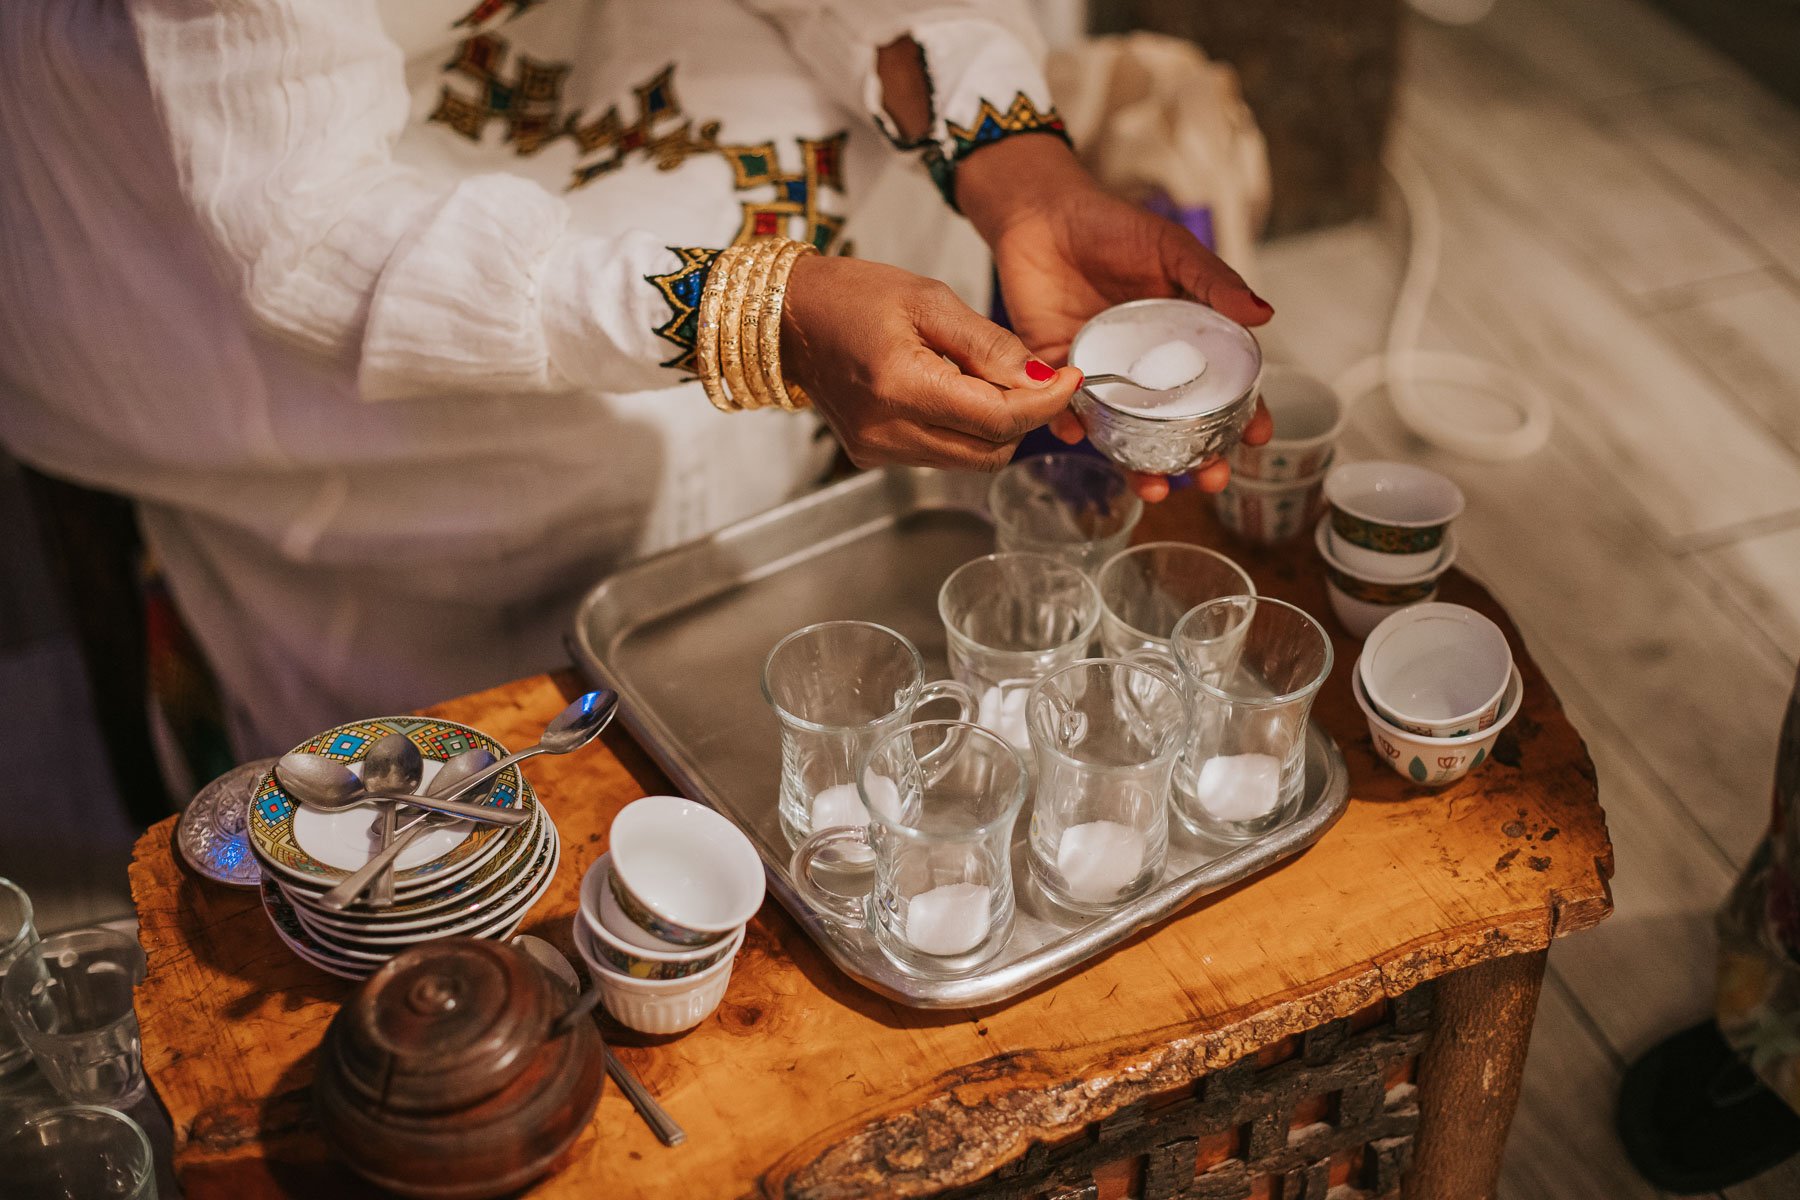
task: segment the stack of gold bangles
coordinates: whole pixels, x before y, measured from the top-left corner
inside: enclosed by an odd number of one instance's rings
[[[711,403],[723,412],[735,412],[774,407],[797,411],[811,403],[799,386],[784,382],[780,366],[781,315],[788,277],[799,257],[818,252],[812,244],[776,237],[729,247],[714,259],[700,305],[695,359],[697,372]]]

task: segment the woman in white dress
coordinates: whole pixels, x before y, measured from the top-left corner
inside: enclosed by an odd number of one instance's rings
[[[897,0],[7,0],[0,26],[0,440],[36,469],[135,498],[146,538],[226,694],[239,754],[273,753],[340,719],[410,708],[551,665],[574,598],[611,566],[780,502],[815,483],[833,450],[820,416],[855,461],[995,469],[1030,427],[1068,428],[1074,369],[1055,370],[1078,323],[1109,302],[1146,295],[1191,295],[1250,325],[1271,311],[1183,230],[1102,194],[1066,149],[1028,25],[998,5]],[[719,413],[693,380],[694,304],[719,249],[763,237],[797,238],[824,252],[794,266],[781,330],[782,370],[812,396],[817,413]],[[979,317],[940,283],[875,259],[966,278],[986,268],[956,229],[955,205],[992,250],[1018,338]],[[896,163],[917,178],[893,187]]]

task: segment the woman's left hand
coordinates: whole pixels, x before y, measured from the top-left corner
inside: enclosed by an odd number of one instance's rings
[[[957,202],[991,247],[1013,327],[1023,342],[1057,365],[1065,361],[1075,332],[1094,314],[1116,303],[1147,297],[1184,297],[1201,302],[1248,327],[1266,323],[1274,310],[1245,284],[1241,277],[1183,228],[1104,191],[1060,140],[1046,134],[1010,137],[969,156],[957,169]],[[1227,463],[1214,457],[1193,473],[1203,491],[1219,491],[1230,477]],[[1253,446],[1266,442],[1273,431],[1267,412],[1260,407],[1242,439]],[[1064,411],[1049,427],[1066,442],[1079,442],[1083,430],[1072,412]],[[1147,501],[1167,496],[1168,481],[1160,477],[1138,475],[1133,484]]]

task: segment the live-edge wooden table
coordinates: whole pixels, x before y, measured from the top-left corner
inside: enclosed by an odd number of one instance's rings
[[[1358,647],[1331,620],[1310,540],[1265,553],[1227,545],[1264,591],[1318,613],[1336,637],[1336,663],[1314,711],[1348,758],[1352,798],[1342,819],[1312,850],[1131,939],[1074,973],[1007,1003],[957,1013],[911,1010],[865,990],[837,971],[773,900],[753,921],[722,1008],[693,1032],[654,1040],[608,1030],[615,1046],[690,1133],[684,1146],[663,1149],[610,1086],[566,1167],[532,1192],[553,1197],[904,1196],[983,1186],[1011,1196],[1273,1196],[1283,1200],[1388,1193],[1437,1200],[1492,1196],[1550,940],[1595,925],[1610,912],[1611,850],[1586,749],[1504,615],[1478,584],[1452,573],[1441,596],[1486,611],[1509,629],[1525,682],[1524,708],[1484,768],[1441,792],[1414,788],[1378,761],[1347,682]],[[327,1021],[353,986],[297,960],[270,929],[254,892],[208,883],[182,867],[166,820],[139,841],[130,875],[149,967],[137,999],[147,1073],[173,1119],[177,1172],[189,1197],[360,1195],[360,1185],[330,1161],[309,1109],[314,1057]],[[1375,1126],[1379,1163],[1330,1156],[1336,1112],[1275,1089],[1276,1109],[1235,1130],[1162,1139],[1156,1120],[1173,1098],[1191,1106],[1230,1103],[1223,1082],[1289,1059],[1267,1077],[1321,1060],[1378,1019],[1415,1035],[1416,1061],[1380,1058],[1375,1081],[1335,1084]],[[569,930],[581,873],[604,848],[611,816],[634,797],[668,790],[667,780],[625,733],[612,731],[601,748],[533,761],[529,773],[565,839],[561,872],[523,927],[572,951]],[[580,686],[571,674],[526,679],[430,709],[523,746]],[[1154,509],[1138,537],[1223,542],[1208,512],[1191,492]],[[1242,1159],[1264,1152],[1298,1165],[1273,1179],[1246,1174]],[[1118,1170],[1088,1170],[1111,1141],[1139,1156]],[[1414,1002],[1429,993],[1429,1036]]]

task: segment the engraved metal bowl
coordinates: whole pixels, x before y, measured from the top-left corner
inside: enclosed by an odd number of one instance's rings
[[[1170,322],[1199,323],[1246,346],[1254,366],[1247,384],[1217,408],[1189,416],[1155,417],[1114,407],[1088,387],[1079,388],[1070,403],[1092,443],[1111,460],[1133,470],[1169,476],[1192,470],[1211,456],[1222,455],[1237,444],[1254,413],[1262,364],[1261,349],[1250,331],[1205,306],[1184,300],[1152,299],[1123,303],[1094,316],[1078,333],[1071,346],[1070,362],[1084,369],[1083,344],[1092,345],[1096,333],[1121,326],[1155,327]],[[1123,369],[1124,364],[1107,364],[1105,370]]]

